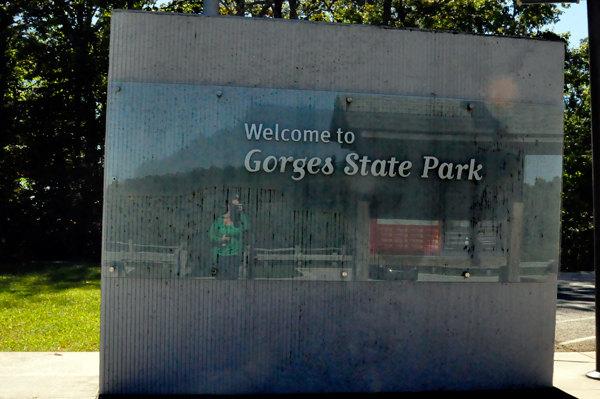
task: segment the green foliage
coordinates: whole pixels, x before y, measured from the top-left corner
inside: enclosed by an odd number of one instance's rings
[[[444,0],[312,0],[283,2],[282,0],[262,1],[222,0],[220,4],[221,14],[254,17],[282,18],[343,23],[363,24],[430,29],[439,29],[488,34],[523,36],[539,35],[546,31],[546,25],[557,22],[561,12],[556,5],[539,5],[517,6],[514,0],[456,0],[450,1]],[[173,0],[152,8],[156,11],[190,13],[200,13],[203,7],[203,0]]]
[[[19,259],[99,259],[101,222],[103,158],[110,16],[113,9],[132,9],[168,12],[201,13],[204,0],[5,0],[0,2],[0,212],[0,261]],[[221,14],[251,17],[279,18],[378,25],[402,28],[438,29],[485,34],[558,38],[545,28],[559,19],[560,12],[555,5],[518,6],[512,0],[269,0],[220,0]],[[589,267],[591,256],[591,162],[589,147],[589,97],[587,93],[587,46],[585,42],[581,48],[569,49],[565,65],[566,134],[563,227],[563,265],[567,267]]]
[[[33,268],[23,265],[4,266],[0,273],[0,351],[99,351],[100,299],[100,266],[43,264]]]
[[[586,39],[577,47],[567,49],[565,61],[565,117],[564,121],[565,127],[564,159],[562,229],[562,245],[561,262],[563,271],[582,270],[593,270],[593,206],[590,105],[589,84],[589,47]]]
[[[88,0],[64,1],[7,1],[0,6],[0,18],[3,24],[4,49],[0,56],[6,60],[9,70],[1,75],[1,115],[3,128],[0,164],[0,219],[0,260],[23,259],[99,259],[102,188],[102,163],[104,136],[109,27],[110,12],[116,8],[144,8],[146,1],[94,1]]]
[[[545,30],[547,25],[558,21],[560,13],[556,5],[541,5],[519,6],[512,0],[498,0],[494,1],[484,0],[377,0],[373,1],[363,0],[311,0],[285,3],[274,1],[249,1],[244,3],[236,0],[221,1],[223,14],[259,17],[285,18],[329,22],[380,25],[429,29],[439,29],[487,34],[526,36],[541,35]],[[162,8],[166,11],[175,11],[174,4],[178,12],[198,12],[184,10],[202,2],[175,0]]]

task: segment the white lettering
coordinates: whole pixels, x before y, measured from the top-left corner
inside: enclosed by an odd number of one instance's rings
[[[259,128],[257,132],[256,125],[252,124],[250,129],[249,130],[248,125],[249,124],[245,123],[245,127],[246,133],[248,140],[252,140],[252,135],[254,135],[255,140],[259,140],[261,135],[262,128],[262,124],[259,125]]]
[[[358,167],[354,161],[358,159],[359,155],[355,153],[350,153],[345,157],[346,161],[348,164],[344,169],[345,174],[349,175],[353,175],[357,173],[358,171]]]
[[[315,142],[318,142],[319,140],[319,134],[318,130],[304,130],[304,141],[306,142],[310,141],[311,142],[313,141],[313,137],[315,138]],[[308,134],[308,138],[307,140],[307,136]]]
[[[310,159],[307,165],[307,171],[311,174],[316,174],[319,172],[320,168],[318,168],[315,170],[312,168],[319,166],[321,163],[322,162],[320,158],[315,157]]]
[[[362,176],[366,176],[368,174],[367,169],[368,163],[372,161],[370,160],[369,160],[367,156],[363,156],[360,160],[359,162],[361,163],[361,174]]]
[[[352,144],[355,140],[355,136],[353,132],[349,131],[344,134],[344,141],[348,144]],[[351,138],[348,138],[349,137]]]
[[[456,178],[457,180],[461,180],[462,172],[467,170],[469,169],[469,165],[467,164],[462,165],[458,164],[460,165],[456,165],[457,175],[456,173]]]
[[[386,167],[386,161],[380,160],[375,160],[371,166],[371,174],[374,176],[387,176]]]
[[[304,167],[306,163],[306,158],[299,158],[301,159],[296,159],[293,163],[293,169],[294,173],[298,173],[300,175],[298,176],[292,176],[292,180],[298,181],[302,179],[305,175]]]
[[[287,162],[291,162],[295,159],[292,157],[280,157],[279,161],[281,162],[280,173],[284,173]]]
[[[482,166],[480,163],[475,171],[474,167],[475,169],[475,159],[471,159],[470,164],[469,172],[469,176],[468,180],[472,180],[474,178],[478,181],[482,179],[482,177],[477,173],[482,170]]]
[[[269,156],[265,158],[263,162],[263,170],[268,173],[270,173],[274,171],[277,167],[277,158],[274,156]],[[274,161],[273,166],[271,167],[268,166],[270,161]]]
[[[325,164],[321,170],[322,173],[326,175],[330,175],[334,172],[334,168],[332,164],[332,159],[333,158],[329,157],[325,159]]]
[[[343,143],[342,138],[342,136],[343,132],[341,128],[337,128],[339,129],[336,131],[338,138],[338,143],[342,144]]]
[[[260,169],[260,165],[261,165],[260,161],[253,161],[255,162],[255,166],[253,169],[250,165],[250,160],[253,154],[256,153],[261,153],[261,150],[255,149],[253,150],[252,150],[246,155],[244,164],[246,169],[250,172],[258,172]]]
[[[412,168],[412,162],[408,161],[405,161],[401,163],[398,170],[399,175],[404,178],[409,176],[410,174],[410,172],[405,173]],[[390,174],[391,176],[391,171]]]
[[[264,139],[269,141],[272,140],[273,133],[272,129],[268,128],[265,128],[263,131],[263,137]]]
[[[293,141],[297,142],[301,140],[302,138],[302,133],[300,130],[296,129],[294,129],[291,133],[291,137]],[[297,133],[297,136],[295,136],[295,133]]]
[[[252,149],[245,155],[244,164],[247,171],[254,173],[261,170],[267,173],[274,173],[277,169],[281,173],[285,173],[288,165],[292,165],[292,179],[296,181],[302,180],[307,174],[315,175],[321,172],[325,175],[332,175],[335,171],[334,157],[321,158],[309,156],[295,160],[292,156],[279,156],[269,155],[263,160],[252,158],[256,154],[262,154],[262,149]],[[345,160],[344,173],[350,176],[358,174],[365,176],[371,175],[376,177],[397,176],[404,178],[408,177],[412,172],[413,163],[409,161],[399,161],[395,156],[388,159],[371,159],[365,155],[360,155],[354,152],[346,155]],[[246,135],[249,140],[268,140],[283,141],[329,143],[332,135],[330,131],[307,130],[293,129],[290,135],[290,129],[279,130],[279,125],[274,123],[273,128],[263,128],[262,124],[245,124]],[[476,163],[476,159],[470,159],[469,164],[456,164],[448,162],[442,162],[434,156],[423,156],[423,167],[421,178],[428,179],[435,171],[441,180],[465,179],[479,181],[483,179],[483,165]],[[350,144],[356,140],[353,132],[344,132],[339,127],[336,132],[338,142]]]
[[[388,161],[389,171],[389,175],[390,177],[394,177],[396,176],[395,167],[399,162],[397,161],[395,157],[390,157],[392,158]]]
[[[453,164],[451,163],[442,163],[439,168],[438,173],[439,178],[442,179],[453,179],[454,176],[452,171],[453,169]]]
[[[429,156],[424,156],[425,162],[424,168],[422,173],[421,178],[429,178],[428,174],[429,170],[436,168],[438,166],[439,162],[437,158]],[[432,161],[434,165],[430,165],[430,161]]]

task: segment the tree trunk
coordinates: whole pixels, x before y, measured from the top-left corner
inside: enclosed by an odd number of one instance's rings
[[[406,17],[406,11],[402,0],[400,0],[397,8],[398,16],[398,18],[401,24],[401,26],[404,26]]]
[[[298,18],[297,9],[298,5],[298,1],[296,0],[289,0],[290,12],[289,19],[297,20]]]
[[[273,10],[273,18],[283,18],[282,8],[283,2],[283,0],[276,0],[274,1]]]
[[[392,0],[384,0],[383,7],[383,25],[385,26],[389,26],[390,24],[391,14],[391,10]]]
[[[235,3],[236,4],[235,11],[235,15],[238,16],[244,16],[245,14],[245,0],[236,0]]]

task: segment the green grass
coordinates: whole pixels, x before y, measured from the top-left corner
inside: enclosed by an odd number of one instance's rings
[[[44,265],[0,266],[0,351],[99,351],[100,300],[100,267],[85,265],[43,264]]]

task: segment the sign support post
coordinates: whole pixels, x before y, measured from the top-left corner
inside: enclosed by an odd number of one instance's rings
[[[587,3],[589,46],[589,62],[591,98],[591,124],[592,146],[593,176],[593,208],[594,240],[594,259],[595,281],[596,292],[595,299],[596,343],[596,369],[585,374],[591,378],[600,379],[600,357],[598,356],[600,345],[600,322],[599,311],[600,303],[598,293],[598,288],[600,284],[600,194],[600,119],[598,113],[600,102],[600,53],[598,52],[600,44],[600,4],[598,1],[588,1]]]

